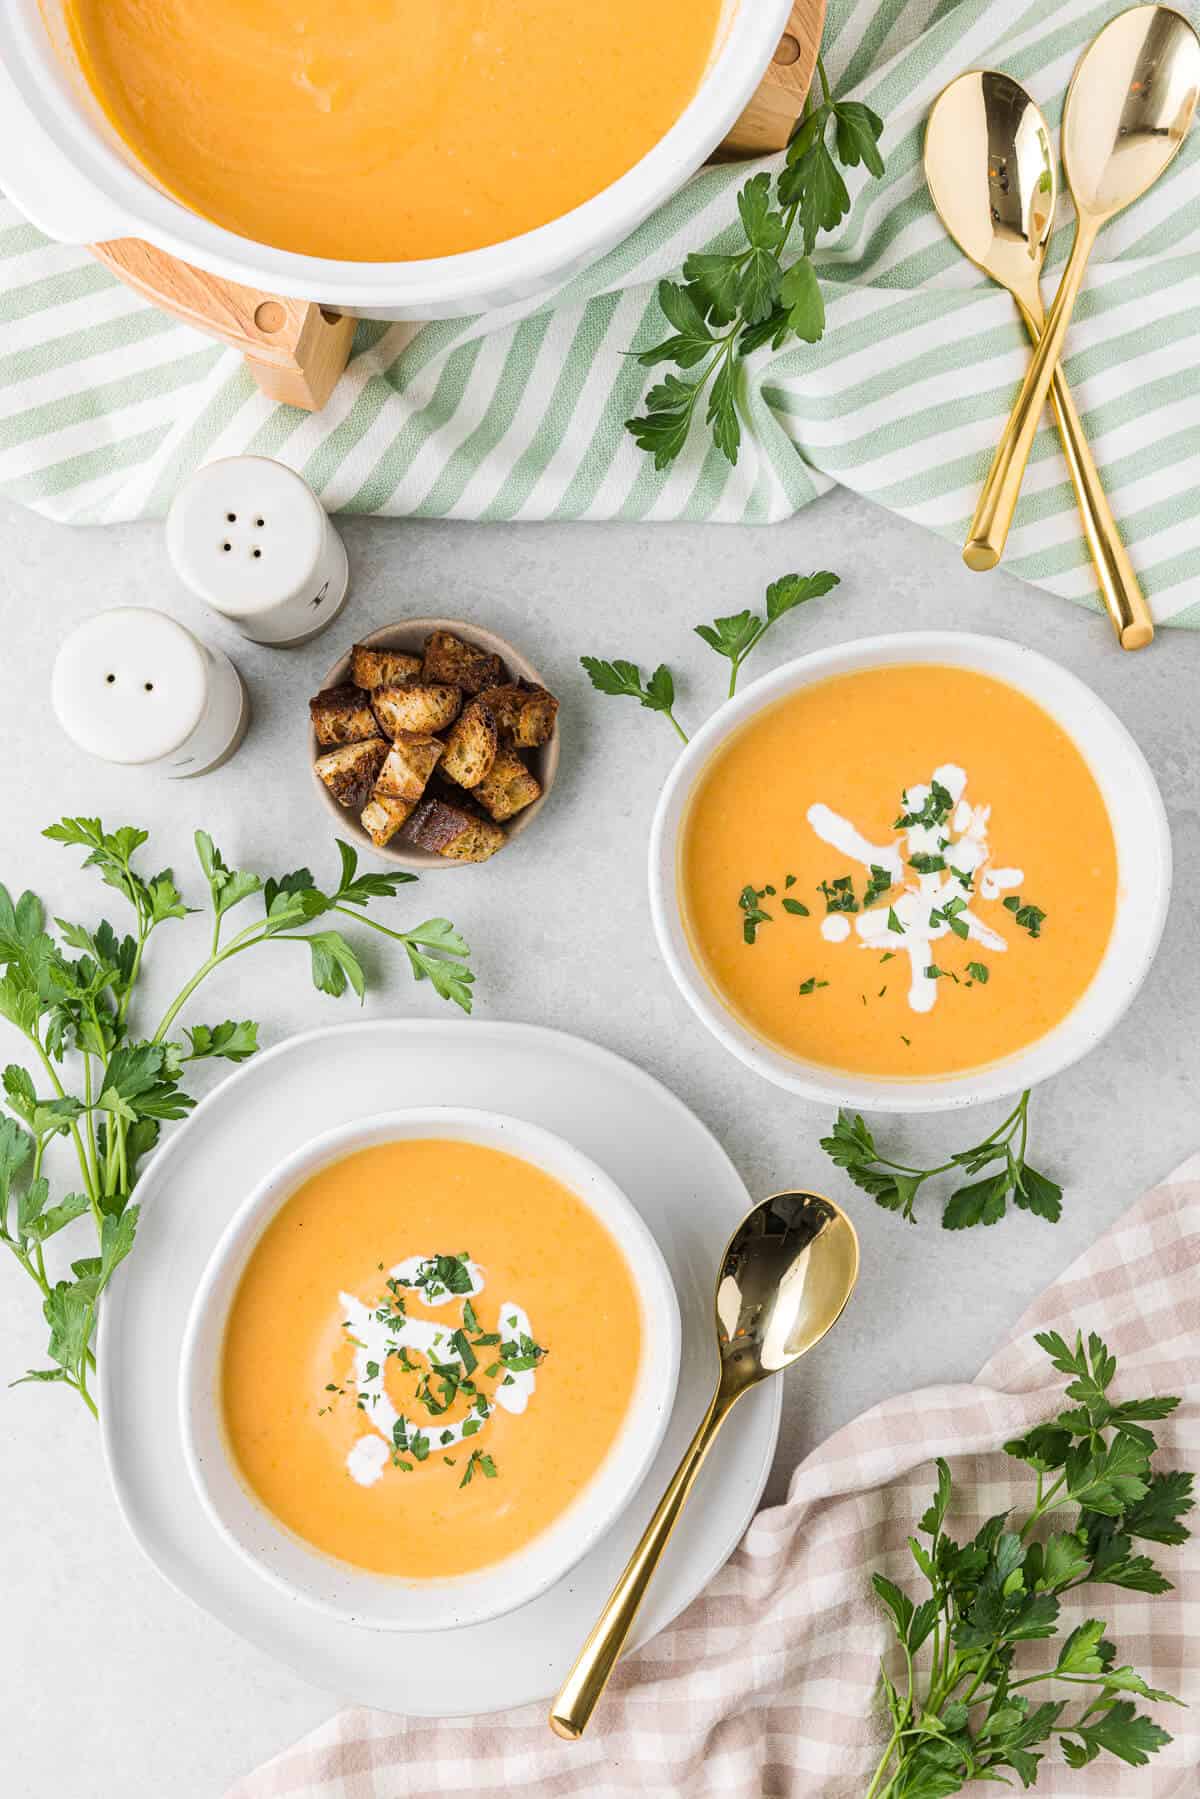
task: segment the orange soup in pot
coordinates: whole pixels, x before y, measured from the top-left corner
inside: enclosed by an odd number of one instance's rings
[[[723,0],[611,0],[583,9],[567,0],[338,0],[66,0],[67,19],[80,64],[105,114],[151,176],[190,208],[243,237],[307,255],[370,262],[441,257],[506,240],[567,213],[626,173],[665,134],[692,98],[715,46]]]
[[[556,1178],[513,1154],[460,1140],[404,1139],[357,1151],[310,1177],[275,1215],[252,1252],[229,1312],[222,1354],[222,1398],[227,1441],[247,1487],[285,1527],[325,1554],[377,1573],[423,1579],[471,1574],[523,1548],[565,1512],[600,1467],[626,1419],[643,1353],[640,1299],[624,1254],[596,1215]]]
[[[941,1076],[977,1068],[1025,1048],[1054,1028],[1080,999],[1101,964],[1113,927],[1119,882],[1114,836],[1101,790],[1078,748],[1044,709],[1005,682],[958,666],[896,665],[831,677],[766,706],[716,749],[697,781],[681,830],[678,877],[683,920],[698,964],[721,1001],[755,1035],[793,1057],[871,1077]]]

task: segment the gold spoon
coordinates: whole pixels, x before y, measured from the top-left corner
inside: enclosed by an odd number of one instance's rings
[[[924,150],[925,173],[934,204],[947,231],[969,259],[1012,295],[1035,346],[1045,330],[1046,318],[1039,282],[1056,203],[1056,166],[1046,121],[1030,95],[1010,75],[977,69],[959,76],[944,89],[929,113]],[[1152,620],[1129,556],[1123,545],[1062,369],[1054,366],[1050,398],[1104,602],[1122,648],[1133,650],[1149,644],[1155,634]]]
[[[798,1359],[825,1335],[839,1317],[856,1283],[859,1261],[857,1237],[848,1217],[831,1201],[809,1192],[784,1192],[760,1202],[741,1222],[724,1251],[716,1289],[715,1320],[720,1372],[715,1395],[663,1497],[551,1709],[549,1723],[558,1736],[574,1741],[582,1735],[615,1665],[660,1558],[714,1438],[741,1395]]]
[[[1142,4],[1119,15],[1103,28],[1078,62],[1064,105],[1061,135],[1063,165],[1078,215],[1075,241],[1043,333],[993,459],[962,555],[970,568],[987,569],[997,564],[1007,539],[1024,472],[1092,247],[1103,224],[1142,195],[1158,179],[1182,146],[1200,94],[1200,39],[1185,17],[1165,6]]]

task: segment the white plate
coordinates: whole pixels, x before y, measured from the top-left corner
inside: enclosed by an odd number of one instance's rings
[[[417,1716],[444,1716],[504,1709],[549,1696],[557,1688],[708,1402],[716,1368],[711,1325],[713,1280],[719,1254],[750,1196],[717,1141],[672,1094],[632,1064],[578,1038],[530,1026],[458,1021],[383,1020],[325,1029],[290,1039],[237,1071],[176,1129],[139,1184],[142,1213],[135,1273],[116,1281],[106,1301],[99,1344],[101,1412],[105,1453],[117,1498],[138,1544],[176,1589],[310,1681],[357,1702]],[[189,1480],[178,1423],[176,1389],[184,1321],[205,1264],[234,1209],[280,1158],[308,1136],[400,1104],[451,1104],[503,1111],[559,1133],[600,1164],[634,1202],[660,1244],[676,1286],[683,1321],[678,1403],[657,1461],[624,1518],[565,1578],[518,1613],[459,1630],[412,1634],[403,1650],[368,1628],[325,1618],[259,1579],[212,1527]],[[635,1634],[636,1645],[663,1628],[693,1599],[731,1553],[756,1509],[774,1454],[783,1397],[775,1381],[740,1402],[666,1553]]]

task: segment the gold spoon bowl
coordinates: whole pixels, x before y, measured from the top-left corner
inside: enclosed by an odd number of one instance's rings
[[[858,1278],[858,1239],[849,1218],[833,1202],[812,1192],[779,1192],[755,1206],[737,1227],[722,1257],[715,1295],[715,1331],[720,1374],[712,1401],[644,1533],[552,1707],[550,1729],[567,1741],[581,1737],[627,1638],[659,1560],[713,1440],[742,1394],[795,1362],[824,1337],[842,1313]]]

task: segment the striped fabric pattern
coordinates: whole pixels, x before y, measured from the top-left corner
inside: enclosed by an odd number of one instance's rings
[[[1037,1331],[1098,1332],[1119,1359],[1118,1395],[1180,1394],[1184,1403],[1157,1431],[1162,1468],[1195,1468],[1200,1451],[1200,1161],[1198,1156],[1140,1201],[1037,1300],[972,1384],[932,1388],[888,1399],[839,1431],[795,1470],[786,1503],[760,1512],[728,1565],[676,1622],[619,1667],[591,1730],[575,1745],[551,1737],[543,1704],[481,1719],[417,1720],[364,1709],[347,1710],[231,1788],[226,1799],[499,1799],[514,1792],[561,1799],[861,1799],[888,1735],[877,1670],[890,1633],[868,1580],[878,1568],[919,1598],[906,1541],[932,1495],[935,1456],[949,1458],[956,1486],[947,1529],[962,1542],[1000,1511],[1029,1511],[1032,1480],[999,1446],[1061,1409],[1063,1383],[1033,1339]],[[1063,1601],[1062,1633],[1091,1617],[1105,1618],[1121,1659],[1191,1706],[1145,1705],[1175,1740],[1135,1771],[1108,1757],[1073,1773],[1055,1747],[1039,1771],[1037,1799],[1194,1799],[1200,1785],[1200,1573],[1194,1547],[1150,1547],[1175,1587],[1152,1599],[1131,1590],[1086,1585]],[[1045,1668],[1058,1651],[1033,1643],[1020,1664]],[[1073,1696],[1060,1686],[1031,1689],[1036,1698]],[[971,1793],[1009,1791],[977,1782]]]
[[[64,522],[92,523],[161,515],[187,472],[213,457],[247,451],[274,455],[299,468],[333,511],[492,520],[703,520],[760,523],[783,519],[837,482],[956,540],[962,539],[987,462],[1026,362],[1027,347],[1011,301],[961,258],[934,216],[920,168],[923,120],[940,86],[969,65],[1000,65],[1027,83],[1055,128],[1077,54],[1124,2],[1120,0],[831,0],[824,53],[837,94],[865,99],[886,119],[884,181],[850,170],[851,214],[817,252],[829,321],[823,342],[757,352],[745,372],[746,442],[733,469],[699,435],[674,468],[659,476],[622,427],[654,377],[624,353],[663,334],[654,285],[696,247],[726,248],[744,166],[708,168],[609,256],[547,297],[479,317],[412,326],[362,322],[349,370],[320,416],[274,406],[257,392],[237,357],[142,304],[78,248],[51,245],[0,199],[0,491]],[[1194,133],[1165,180],[1103,232],[1068,344],[1067,372],[1138,571],[1160,622],[1200,625],[1200,599],[1189,580],[1200,522],[1200,133]],[[1048,421],[1036,441],[1006,567],[1087,606],[1099,605],[1065,467]],[[1070,245],[1071,212],[1063,199],[1047,263],[1047,298]]]

